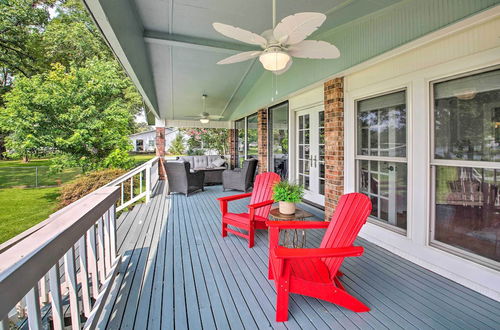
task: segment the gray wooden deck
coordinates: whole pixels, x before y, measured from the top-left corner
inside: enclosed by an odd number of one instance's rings
[[[369,329],[373,328],[410,329],[448,328],[453,329],[500,329],[500,303],[492,300],[416,265],[361,239],[357,243],[366,247],[363,257],[346,259],[342,269],[345,274],[342,280],[348,290],[372,308],[371,312],[358,314],[319,300],[297,295],[291,295],[289,322],[275,323],[275,290],[271,281],[267,280],[267,232],[261,231],[256,238],[256,247],[248,250],[246,241],[232,234],[223,239],[220,234],[220,215],[216,197],[236,193],[232,192],[222,193],[220,186],[208,187],[205,192],[198,193],[187,198],[182,195],[167,196],[162,193],[164,185],[160,185],[156,195],[148,205],[142,204],[120,217],[118,225],[119,250],[123,258],[121,270],[115,282],[100,324],[101,328],[118,329],[202,329],[254,329],[258,328],[303,329]],[[308,232],[307,245],[317,246],[322,234],[320,230]],[[245,211],[245,200],[232,203],[232,210]]]

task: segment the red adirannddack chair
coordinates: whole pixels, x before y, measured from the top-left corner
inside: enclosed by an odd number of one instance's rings
[[[276,321],[281,322],[288,320],[288,310],[289,294],[294,293],[317,298],[342,306],[355,312],[366,312],[370,310],[367,306],[348,293],[340,282],[339,277],[343,275],[339,270],[345,257],[361,256],[363,252],[363,247],[352,245],[370,213],[372,206],[369,198],[361,193],[351,193],[342,196],[330,222],[294,221],[271,221],[267,222],[269,229],[269,279],[274,279],[277,291],[277,302]],[[279,230],[284,229],[313,229],[315,228],[327,228],[319,248],[287,248],[279,246]]]
[[[220,205],[222,216],[222,236],[226,237],[229,232],[247,239],[249,248],[252,248],[254,244],[254,235],[256,229],[267,229],[266,222],[268,219],[269,212],[273,203],[272,196],[273,193],[272,188],[274,184],[280,181],[279,175],[272,172],[266,172],[256,176],[252,192],[230,196],[218,198]],[[248,197],[252,197],[248,206],[248,213],[228,213],[228,202]],[[228,227],[228,225],[236,227],[247,231],[247,235],[238,231]]]

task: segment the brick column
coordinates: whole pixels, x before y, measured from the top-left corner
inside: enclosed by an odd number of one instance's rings
[[[163,166],[165,154],[165,127],[163,126],[157,126],[156,129],[156,156],[160,156],[160,161],[158,169],[159,171],[159,179],[161,180],[165,180],[166,175],[164,166]]]
[[[229,161],[229,165],[230,169],[232,169],[236,167],[237,156],[236,151],[237,153],[236,147],[237,149],[237,140],[238,136],[237,133],[237,129],[228,129],[228,139],[229,155],[230,157]]]
[[[343,193],[344,185],[344,117],[343,90],[343,78],[336,78],[324,83],[324,104],[325,126],[325,220],[329,221],[334,211],[340,197]]]
[[[263,173],[268,171],[268,132],[267,127],[268,109],[262,109],[258,111],[258,162],[259,160],[258,169],[258,173]]]

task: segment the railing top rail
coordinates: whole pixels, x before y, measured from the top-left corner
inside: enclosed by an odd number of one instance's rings
[[[0,302],[0,315],[6,315],[9,311],[37,282],[86,232],[108,209],[114,205],[119,196],[119,187],[104,187],[82,198],[79,206],[70,209],[53,217],[51,222],[9,248],[0,254],[0,291],[2,295]]]
[[[143,170],[149,166],[151,166],[160,159],[159,158],[158,156],[136,167],[130,171],[115,179],[104,186],[104,187],[108,187],[113,186],[126,180]]]

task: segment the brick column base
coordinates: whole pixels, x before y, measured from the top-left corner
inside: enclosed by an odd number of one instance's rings
[[[268,171],[268,131],[267,127],[268,111],[267,109],[262,109],[258,111],[258,162],[259,160],[258,169],[258,173],[263,173]]]
[[[166,176],[164,164],[165,150],[165,127],[156,127],[156,156],[160,157],[158,169],[159,173],[159,179],[161,180],[165,180]]]
[[[324,104],[325,126],[325,220],[330,221],[332,215],[344,190],[344,116],[343,93],[343,78],[337,78],[324,83]]]
[[[237,153],[236,147],[237,149],[237,130],[235,129],[228,129],[228,137],[229,157],[229,165],[230,169],[234,169],[236,166],[237,156],[236,151]]]

